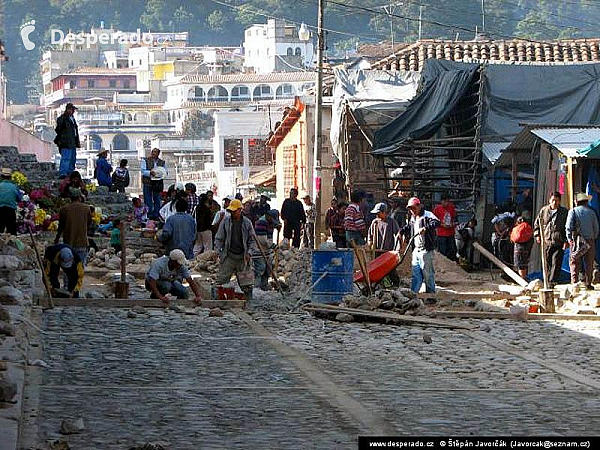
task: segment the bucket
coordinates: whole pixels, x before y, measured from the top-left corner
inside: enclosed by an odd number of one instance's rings
[[[323,277],[313,288],[312,293],[312,301],[316,303],[334,304],[338,304],[342,302],[344,296],[353,292],[354,258],[354,252],[351,250],[319,250],[313,251],[312,260],[312,285]]]

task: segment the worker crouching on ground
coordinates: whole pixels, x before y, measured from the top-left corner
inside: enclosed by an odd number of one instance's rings
[[[416,293],[420,291],[423,282],[425,282],[427,293],[435,293],[434,253],[436,238],[436,229],[440,224],[440,220],[431,212],[426,210],[417,197],[411,197],[408,202],[407,209],[411,212],[410,216],[409,223],[400,230],[401,235],[407,240],[414,235],[412,257],[412,269],[411,290]]]
[[[244,293],[247,302],[251,303],[254,278],[254,270],[251,264],[250,252],[257,251],[254,232],[251,221],[242,215],[242,204],[240,200],[234,199],[227,208],[230,214],[224,217],[215,236],[215,249],[218,253],[220,265],[216,281],[216,286],[221,286],[229,282],[233,273],[235,273],[240,287]]]
[[[255,224],[255,230],[257,242],[257,248],[259,244],[263,250],[262,254],[258,249],[250,251],[253,263],[255,280],[254,284],[262,290],[269,290],[268,282],[270,271],[267,266],[267,261],[265,261],[265,256],[268,260],[268,264],[273,268],[273,253],[275,245],[273,241],[274,228],[282,228],[279,219],[279,214],[276,209],[272,209],[257,220]]]
[[[169,299],[165,294],[171,294],[175,296],[179,299],[187,299],[189,295],[188,289],[183,286],[182,282],[185,278],[195,295],[195,300],[196,304],[200,304],[201,300],[201,294],[199,288],[193,280],[187,265],[187,261],[184,252],[179,249],[173,249],[168,256],[163,256],[154,260],[151,264],[145,279],[145,286],[147,290],[151,292],[151,298],[155,298],[160,299],[167,307],[169,303]]]
[[[44,268],[45,274],[52,287],[52,295],[58,297],[63,297],[68,295],[71,298],[78,298],[83,283],[84,271],[83,263],[77,253],[69,245],[63,244],[55,244],[46,248],[44,258]],[[59,275],[61,268],[66,276],[66,285],[63,289],[65,293],[59,292],[60,288]]]

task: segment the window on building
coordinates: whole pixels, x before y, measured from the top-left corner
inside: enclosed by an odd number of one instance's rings
[[[298,171],[296,156],[296,146],[292,145],[288,146],[283,146],[283,162],[284,192],[288,192],[293,187],[297,187],[298,184],[297,179],[297,169]]]
[[[295,56],[301,56],[302,54],[302,52],[300,47],[296,47],[295,52]]]
[[[224,139],[224,151],[223,155],[224,167],[242,167],[244,163],[243,158],[243,139]]]
[[[208,101],[227,101],[229,100],[228,91],[222,86],[218,85],[210,88],[208,92]]]
[[[127,89],[131,88],[130,87],[130,81],[128,80],[124,80],[123,87]]]
[[[95,86],[95,80],[88,80],[88,88],[94,88]]]
[[[203,87],[196,86],[194,89],[194,99],[197,100],[203,100],[205,96],[205,94],[202,88]]]
[[[232,101],[236,100],[240,101],[241,100],[250,100],[250,95],[249,88],[246,86],[236,86],[232,89],[231,98]]]
[[[109,81],[109,85],[111,88],[115,88],[116,86],[116,80],[111,80]]]
[[[287,98],[292,97],[295,95],[295,91],[293,86],[289,84],[284,84],[279,86],[278,85],[276,92],[276,97],[279,98]]]
[[[253,94],[253,99],[272,100],[273,98],[273,93],[270,86],[266,85],[259,85],[254,89]]]
[[[293,56],[293,49],[292,47],[288,47],[287,50],[287,56]]]
[[[266,145],[266,140],[257,138],[248,138],[249,164],[251,166],[269,166],[273,164],[273,159],[271,151]]]

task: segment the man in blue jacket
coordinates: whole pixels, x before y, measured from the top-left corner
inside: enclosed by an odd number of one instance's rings
[[[412,271],[411,290],[416,293],[419,292],[423,282],[425,282],[427,293],[435,293],[435,284],[434,255],[436,243],[436,229],[440,224],[440,220],[432,213],[426,210],[417,197],[409,199],[407,208],[411,214],[408,224],[403,227],[399,232],[407,239],[414,235],[412,258]]]
[[[97,152],[98,159],[96,163],[96,172],[95,176],[100,186],[105,186],[110,188],[112,184],[112,179],[111,174],[113,170],[111,164],[107,160],[108,150],[102,149]]]
[[[181,249],[184,253],[187,259],[191,260],[195,258],[193,250],[196,237],[196,221],[191,215],[187,213],[188,207],[188,202],[184,199],[179,199],[175,204],[176,213],[168,217],[163,228],[159,239],[164,243],[168,252],[177,249]]]

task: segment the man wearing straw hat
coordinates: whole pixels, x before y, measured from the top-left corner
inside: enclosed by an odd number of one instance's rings
[[[591,197],[581,192],[576,194],[575,199],[577,206],[568,212],[566,227],[566,234],[571,250],[569,261],[572,284],[576,284],[579,280],[579,273],[583,265],[585,276],[584,282],[587,290],[594,290],[592,283],[593,268],[595,257],[595,245],[599,230],[598,220],[595,211],[587,205]]]
[[[0,187],[0,234],[5,232],[16,235],[16,216],[17,202],[21,201],[22,197],[21,191],[19,189],[11,180],[12,170],[9,168],[2,168],[1,172]]]
[[[98,158],[96,162],[96,173],[95,178],[97,179],[99,186],[105,186],[110,188],[112,184],[112,179],[111,174],[113,169],[111,165],[107,160],[108,150],[103,148],[97,152]]]

